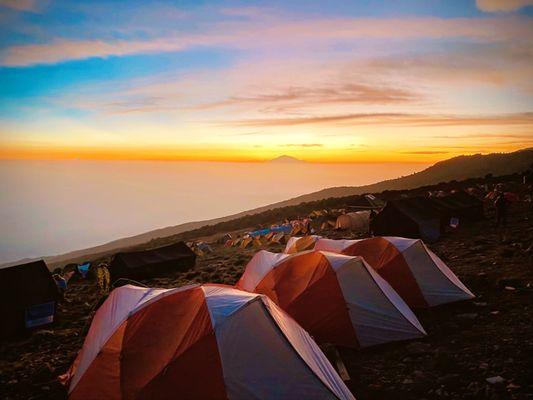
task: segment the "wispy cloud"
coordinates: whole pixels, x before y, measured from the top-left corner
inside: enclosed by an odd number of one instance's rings
[[[229,134],[229,136],[252,136],[263,135],[264,133],[265,132],[257,131],[253,131],[251,132],[240,132]]]
[[[431,155],[446,154],[450,153],[449,151],[435,150],[423,150],[419,151],[403,151],[399,153],[405,154],[424,155]]]
[[[163,38],[139,41],[117,40],[113,41],[93,40],[78,41],[59,39],[46,44],[23,45],[11,47],[0,54],[0,64],[6,66],[23,66],[39,64],[49,64],[63,61],[84,59],[94,57],[103,58],[113,56],[122,56],[143,53],[180,51],[195,45],[206,45],[213,44],[213,38],[198,36],[194,37],[185,37]]]
[[[359,61],[359,67],[367,68],[377,74],[388,76],[402,76],[408,79],[414,78],[425,81],[429,84],[433,82],[445,82],[459,85],[474,84],[502,86],[510,84],[515,85],[517,89],[532,92],[533,88],[531,81],[533,74],[533,54],[531,43],[522,43],[518,42],[511,45],[501,45],[463,44],[455,49],[444,52],[432,52],[414,55],[398,55],[382,57]]]
[[[343,103],[376,104],[385,104],[411,102],[420,100],[422,96],[412,90],[382,84],[376,85],[353,83],[340,83],[327,87],[290,87],[281,89],[271,93],[258,93],[245,96],[234,96],[219,102],[197,105],[192,109],[207,109],[230,106],[245,106],[254,105],[254,107],[275,107],[275,111],[282,109],[297,109],[302,108],[311,103],[315,105]]]
[[[517,134],[493,133],[466,134],[456,135],[433,135],[430,137],[437,139],[451,139],[458,140],[481,139],[500,139],[505,138],[510,139],[533,140],[533,132],[527,132],[529,133]]]
[[[292,144],[283,144],[279,146],[284,147],[300,147],[305,148],[320,147],[324,147],[324,145],[319,143],[308,143],[294,144],[290,143]]]
[[[158,52],[174,52],[201,46],[223,46],[237,48],[289,48],[304,49],[310,46],[315,48],[338,42],[344,42],[359,39],[383,39],[404,40],[418,38],[424,39],[465,38],[493,42],[512,40],[522,40],[533,35],[533,29],[530,18],[459,18],[453,19],[433,18],[383,19],[359,18],[327,18],[298,21],[282,18],[275,21],[269,19],[265,21],[260,17],[256,20],[223,22],[202,26],[201,33],[179,33],[141,40],[82,40],[57,38],[47,43],[19,45],[6,48],[0,55],[0,64],[6,66],[23,66],[39,64],[48,64],[94,57],[105,57]]]
[[[517,10],[524,7],[533,5],[533,0],[476,0],[476,4],[479,9],[486,12],[508,12]]]
[[[456,126],[479,125],[533,125],[533,112],[529,113],[523,113],[500,115],[465,116],[457,115],[410,114],[406,113],[360,113],[340,115],[300,117],[292,118],[279,118],[246,120],[223,122],[222,124],[237,126],[287,126],[338,123],[357,125],[396,125],[419,126]]]
[[[47,3],[40,0],[0,0],[0,7],[4,7],[20,11],[27,11],[34,12],[39,10],[43,3]]]

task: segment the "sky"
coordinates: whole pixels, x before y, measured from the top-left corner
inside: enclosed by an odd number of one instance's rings
[[[48,159],[262,161],[286,154],[312,162],[431,162],[462,154],[510,151],[533,146],[533,0],[463,0],[245,1],[112,1],[0,0],[0,159]]]

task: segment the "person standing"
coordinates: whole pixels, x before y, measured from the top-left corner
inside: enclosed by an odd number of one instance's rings
[[[496,226],[498,227],[503,226],[501,227],[506,227],[507,223],[507,211],[508,205],[506,197],[504,192],[499,192],[494,203],[496,211]]]

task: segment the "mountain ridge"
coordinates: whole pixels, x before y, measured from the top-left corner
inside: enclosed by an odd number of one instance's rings
[[[286,155],[282,155],[267,161],[269,163],[281,163],[279,164],[288,163],[305,163],[305,161],[291,156]]]

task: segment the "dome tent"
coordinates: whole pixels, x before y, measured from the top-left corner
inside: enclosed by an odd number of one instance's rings
[[[336,220],[335,229],[349,230],[361,233],[368,232],[369,228],[370,218],[370,211],[358,211],[340,215]]]
[[[424,336],[425,332],[415,316],[409,308],[390,286],[360,257],[349,257],[328,252],[308,251],[290,255],[260,251],[250,261],[237,285],[238,288],[267,295],[291,316],[319,342],[350,347],[366,347],[394,341],[411,339]]]
[[[389,283],[410,307],[417,308],[423,308],[473,298],[474,296],[470,291],[438,256],[431,252],[421,240],[396,237],[375,237],[359,240],[344,240],[322,239],[318,240],[315,245],[315,250],[329,251],[351,256],[361,256]]]
[[[243,292],[225,285],[192,285],[175,289],[153,289],[127,285],[114,290],[96,313],[82,349],[68,374],[69,399],[105,398],[109,399],[178,398],[238,399],[243,398],[271,399],[276,398],[354,399],[352,395],[309,335],[265,296]]]
[[[296,236],[290,237],[288,241],[284,250],[284,253],[290,254],[312,249],[314,246],[316,241],[322,237],[315,235],[309,235],[300,237]]]

